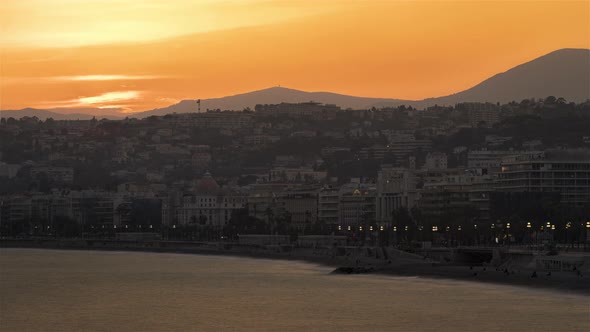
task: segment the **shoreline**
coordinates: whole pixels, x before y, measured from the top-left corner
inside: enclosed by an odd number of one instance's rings
[[[555,272],[537,271],[537,277],[531,278],[533,270],[525,268],[516,268],[508,273],[491,266],[472,266],[448,264],[404,258],[393,258],[387,261],[373,259],[366,257],[326,255],[326,250],[321,254],[309,250],[295,249],[288,252],[279,252],[257,247],[238,247],[238,249],[224,249],[224,247],[207,245],[194,245],[194,243],[182,243],[178,246],[151,246],[96,246],[64,245],[58,241],[43,241],[39,243],[28,241],[12,241],[0,240],[0,249],[27,249],[134,252],[187,254],[275,260],[298,261],[334,268],[334,273],[347,275],[338,269],[345,267],[359,270],[349,274],[375,274],[384,276],[405,277],[412,277],[458,281],[463,281],[521,287],[532,289],[553,290],[568,294],[590,296],[590,275],[579,276],[572,272]]]

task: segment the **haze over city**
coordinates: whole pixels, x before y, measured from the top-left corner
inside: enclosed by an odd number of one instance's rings
[[[335,0],[0,0],[0,331],[482,331],[590,331],[590,1]]]

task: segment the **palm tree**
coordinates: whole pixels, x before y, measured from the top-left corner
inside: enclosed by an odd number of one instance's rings
[[[545,98],[544,103],[548,105],[554,105],[556,103],[557,99],[555,96],[547,96],[549,97]]]
[[[274,215],[273,210],[269,207],[267,207],[267,208],[264,213],[264,214],[266,217],[267,226],[269,227],[271,235],[273,232],[273,226],[272,228],[274,221]]]

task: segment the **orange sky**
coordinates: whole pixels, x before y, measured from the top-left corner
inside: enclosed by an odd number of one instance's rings
[[[76,108],[92,107],[119,108],[126,112],[140,111],[169,105],[183,99],[202,99],[240,93],[278,85],[309,91],[329,91],[353,95],[413,99],[440,96],[464,90],[497,73],[560,48],[590,48],[590,1],[411,1],[331,0],[150,0],[134,1],[110,0],[1,0],[0,5],[0,109],[71,107]]]

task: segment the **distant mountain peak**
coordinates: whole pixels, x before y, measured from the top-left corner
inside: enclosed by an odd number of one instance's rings
[[[364,109],[375,107],[395,107],[403,104],[419,108],[435,105],[453,105],[460,102],[499,102],[503,103],[531,98],[544,98],[551,95],[564,98],[568,101],[580,102],[590,99],[590,49],[565,48],[556,50],[497,74],[466,90],[447,96],[416,101],[385,98],[369,98],[352,96],[329,92],[308,92],[282,86],[273,86],[249,92],[241,93],[219,98],[201,99],[201,112],[211,109],[232,110],[252,109],[258,104],[298,103],[311,101],[328,104],[335,104],[343,108]],[[89,112],[88,109],[62,111],[58,110],[38,110],[31,107],[18,111],[2,111],[1,117],[19,117],[37,114],[39,118],[49,117],[74,119],[92,116],[87,114],[63,114],[75,112]],[[121,114],[121,117],[130,116],[142,118],[153,115],[163,115],[171,113],[184,113],[197,112],[196,98],[192,100],[183,100],[168,107],[130,114]],[[108,118],[117,118],[112,115]]]
[[[585,53],[589,53],[590,49],[578,48],[561,48],[563,49],[558,49],[548,53],[542,56],[537,58],[538,59],[548,56],[554,55],[565,54],[572,54]]]
[[[514,67],[504,72],[499,73],[483,81],[470,89],[444,97],[428,99],[424,101],[436,101],[440,104],[450,104],[473,101],[484,102],[503,102],[518,101],[529,98],[544,98],[550,95],[562,97],[569,101],[580,102],[590,99],[590,49],[578,49],[568,48],[557,50]]]

